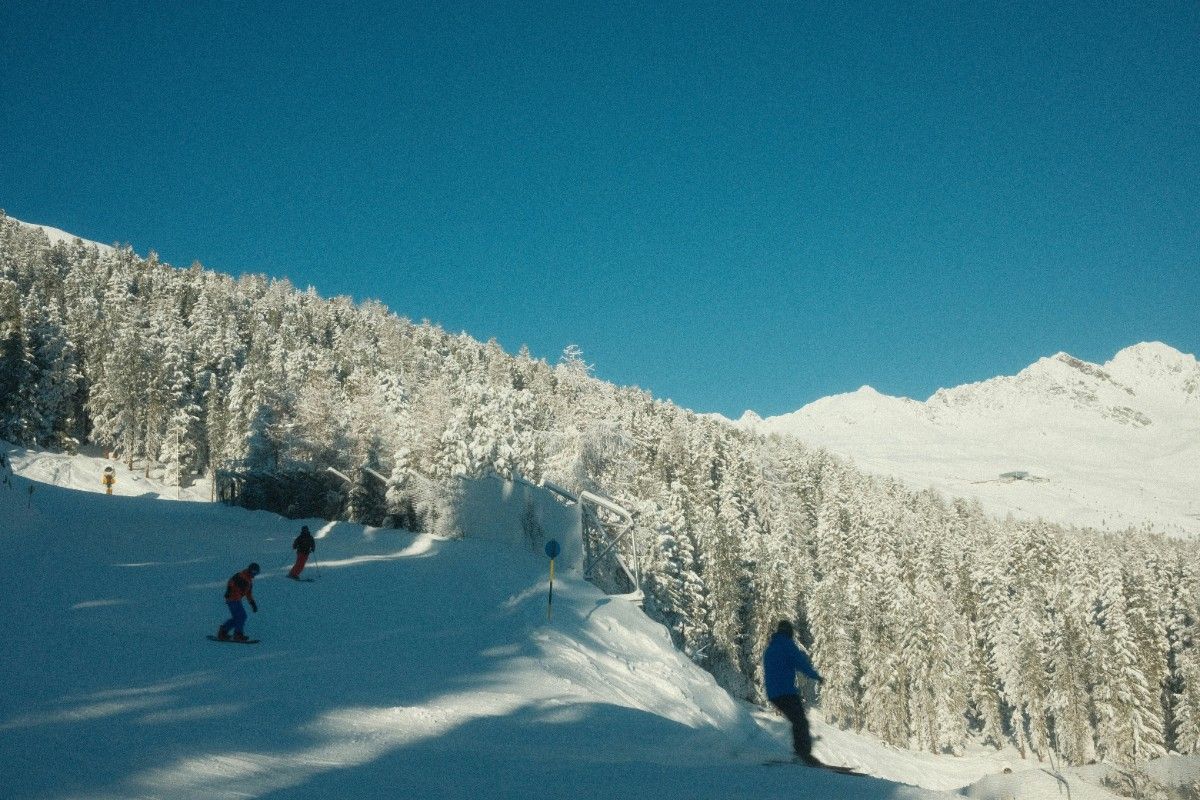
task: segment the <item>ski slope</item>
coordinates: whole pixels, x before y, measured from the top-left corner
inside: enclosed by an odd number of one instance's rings
[[[166,502],[172,493],[118,466],[117,495],[104,496],[98,480],[104,459],[4,449],[17,470],[11,487],[0,485],[0,609],[9,626],[0,658],[0,796],[7,798],[527,798],[895,798],[1049,796],[1056,784],[1041,765],[985,749],[957,758],[905,752],[816,722],[817,754],[830,763],[854,764],[872,777],[845,776],[793,766],[765,767],[761,762],[787,753],[789,737],[782,719],[732,698],[672,647],[666,632],[631,604],[606,597],[573,574],[556,575],[553,619],[547,619],[547,563],[532,554],[485,541],[456,540],[308,519],[319,545],[305,584],[284,579],[299,521],[202,502]],[[246,624],[259,646],[207,642],[226,615],[221,596],[226,578],[254,559],[264,568],[254,587],[260,610]],[[1114,797],[1077,773],[1069,773],[1074,798]],[[1174,772],[1195,778],[1191,759],[1174,759]]]

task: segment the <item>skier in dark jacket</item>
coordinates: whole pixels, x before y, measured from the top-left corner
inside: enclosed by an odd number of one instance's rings
[[[296,560],[287,577],[298,580],[300,574],[303,569],[310,554],[315,552],[315,541],[307,526],[302,526],[300,533],[293,541],[292,548],[297,551]]]
[[[247,568],[236,573],[229,579],[224,597],[232,617],[223,623],[218,630],[217,639],[221,641],[230,641],[229,630],[234,630],[233,641],[248,641],[243,629],[246,618],[246,613],[241,601],[243,597],[247,599],[254,613],[258,610],[253,594],[253,578],[261,572],[258,563],[250,563]]]
[[[795,673],[799,671],[809,678],[819,683],[824,681],[807,656],[794,642],[794,627],[790,621],[783,620],[778,623],[776,631],[763,654],[764,683],[768,699],[792,724],[794,752],[797,759],[812,766],[822,764],[811,754],[812,742],[804,707],[795,684]]]

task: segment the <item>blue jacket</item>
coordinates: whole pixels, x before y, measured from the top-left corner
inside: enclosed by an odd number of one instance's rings
[[[775,633],[763,654],[763,665],[766,693],[769,699],[790,694],[798,694],[795,683],[795,672],[799,671],[813,680],[822,680],[805,653],[799,648],[791,637],[784,633]]]

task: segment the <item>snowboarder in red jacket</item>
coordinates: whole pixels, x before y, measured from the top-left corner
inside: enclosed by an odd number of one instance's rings
[[[293,542],[292,548],[297,551],[296,561],[288,574],[288,578],[299,579],[300,574],[304,567],[310,554],[315,552],[315,541],[307,526],[302,526],[300,533]]]
[[[258,563],[250,563],[248,567],[233,575],[228,581],[224,597],[232,617],[225,621],[218,630],[217,639],[221,641],[230,641],[229,630],[234,630],[233,641],[244,642],[248,640],[243,630],[247,616],[241,601],[244,596],[249,603],[252,611],[256,613],[258,609],[253,594],[253,578],[261,572]]]

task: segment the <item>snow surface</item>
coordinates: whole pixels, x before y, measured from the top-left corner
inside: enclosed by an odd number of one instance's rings
[[[304,584],[284,579],[299,521],[205,502],[166,502],[175,493],[118,467],[117,494],[101,494],[102,459],[4,448],[17,471],[11,487],[0,485],[1,609],[10,626],[0,658],[0,796],[7,798],[469,798],[568,796],[578,798],[933,798],[965,786],[972,797],[1048,797],[1045,765],[1021,762],[1013,753],[979,749],[959,758],[903,751],[814,721],[818,755],[829,762],[854,765],[876,777],[857,777],[760,763],[788,752],[787,725],[775,715],[733,699],[671,646],[668,634],[634,605],[605,596],[570,572],[556,576],[553,618],[548,621],[546,560],[490,540],[456,540],[308,519],[319,543]],[[206,641],[226,615],[221,595],[227,577],[253,559],[264,566],[246,631],[264,642],[250,647]],[[1198,778],[1195,759],[1175,759],[1165,771],[1176,784]],[[1073,797],[1115,797],[1070,772]]]
[[[59,243],[73,244],[77,240],[82,241],[85,246],[95,245],[102,254],[115,251],[112,246],[87,240],[54,227],[32,223],[23,222],[12,217],[7,218],[31,228],[40,228],[46,235],[51,245]]]
[[[856,392],[820,399],[793,413],[761,420],[750,411],[737,423],[763,432],[788,434],[847,457],[868,472],[895,477],[917,488],[932,487],[951,496],[978,498],[987,512],[1113,530],[1146,525],[1170,535],[1200,535],[1200,366],[1194,357],[1160,343],[1143,343],[1124,349],[1102,367],[1061,353],[1041,360],[1015,375],[938,391],[925,402],[883,395],[866,385]],[[1012,472],[1029,474],[1023,479],[1002,478]]]

